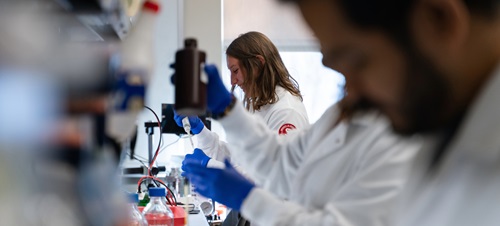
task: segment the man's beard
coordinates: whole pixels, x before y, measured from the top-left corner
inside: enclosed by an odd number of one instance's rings
[[[398,106],[397,112],[404,122],[403,124],[397,124],[390,118],[393,130],[397,133],[403,135],[411,135],[417,133],[423,133],[432,132],[449,123],[454,118],[447,118],[447,112],[452,103],[451,94],[451,89],[445,79],[444,75],[438,71],[436,67],[426,58],[420,54],[415,54],[418,51],[407,51],[412,54],[408,54],[406,70],[403,91],[401,101]],[[364,97],[351,104],[344,101],[340,101],[341,113],[340,119],[346,119],[351,117],[358,112],[362,113],[374,109],[384,111],[377,104],[371,101],[369,97]],[[346,95],[348,95],[348,90],[346,90]]]

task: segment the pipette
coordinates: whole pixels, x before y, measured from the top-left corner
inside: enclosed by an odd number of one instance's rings
[[[187,134],[188,134],[191,145],[194,150],[194,144],[192,139],[191,126],[189,122],[189,121],[188,117],[184,117],[182,120],[183,126],[184,129]]]
[[[188,134],[191,145],[194,150],[194,144],[192,138],[191,127],[188,117],[184,117],[182,120],[184,131]],[[189,190],[187,186],[185,185],[187,184],[185,180],[184,187],[184,193],[186,196],[184,209],[186,214],[185,221],[185,225],[188,225],[189,205],[190,203],[189,201],[189,197],[187,197],[188,191]]]

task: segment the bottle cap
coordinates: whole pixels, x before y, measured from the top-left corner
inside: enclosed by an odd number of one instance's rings
[[[149,188],[149,196],[152,197],[164,197],[166,195],[165,190],[165,188],[154,187],[150,187],[152,188]]]
[[[143,6],[143,10],[152,11],[154,13],[158,13],[160,9],[160,6],[158,2],[149,0],[145,2]]]
[[[197,48],[197,40],[193,38],[186,38],[184,42],[184,46],[187,48],[188,47]]]
[[[129,201],[129,203],[137,203],[139,202],[139,198],[137,193],[132,193],[128,195]]]

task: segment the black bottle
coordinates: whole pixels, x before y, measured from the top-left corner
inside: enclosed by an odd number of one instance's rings
[[[184,48],[176,52],[175,65],[175,109],[179,115],[202,115],[206,113],[206,104],[207,100],[206,93],[206,86],[208,79],[206,75],[203,71],[203,67],[205,62],[206,57],[206,53],[197,49],[197,43],[196,39],[189,38],[184,41]]]

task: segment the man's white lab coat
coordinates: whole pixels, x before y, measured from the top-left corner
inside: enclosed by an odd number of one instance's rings
[[[412,226],[500,226],[500,63],[497,69],[486,83],[467,113],[455,135],[449,144],[446,154],[434,171],[429,172],[429,167],[432,155],[436,150],[435,146],[430,143],[427,148],[418,155],[408,187],[403,194],[403,201],[400,207],[401,212],[395,225]]]
[[[228,141],[231,145],[233,159],[253,178],[267,190],[260,188],[253,189],[243,203],[241,209],[242,215],[254,224],[263,225],[281,225],[285,226],[300,225],[376,226],[389,224],[396,199],[405,181],[410,161],[420,146],[392,134],[386,120],[374,114],[355,118],[349,123],[342,123],[335,127],[338,114],[336,106],[331,107],[312,127],[301,131],[293,140],[280,139],[276,133],[269,130],[263,121],[249,113],[238,103],[231,112],[220,121],[227,133]],[[289,200],[284,202],[282,198]]]

